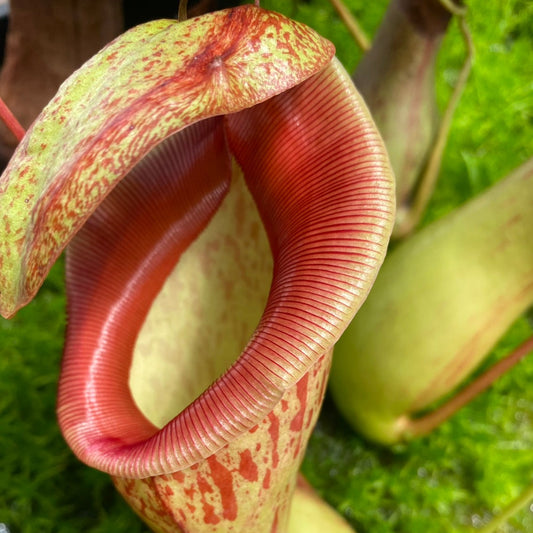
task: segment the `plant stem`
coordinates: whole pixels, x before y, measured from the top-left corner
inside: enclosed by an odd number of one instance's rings
[[[178,13],[178,21],[182,22],[186,20],[187,20],[187,8],[188,0],[180,0],[179,4]]]
[[[437,409],[428,414],[418,418],[411,419],[406,422],[405,430],[409,437],[419,437],[427,434],[449,418],[465,405],[495,382],[495,380],[504,374],[531,352],[533,352],[533,336],[525,341],[512,352],[496,363],[472,382],[461,390],[447,402]]]
[[[330,2],[338,14],[352,36],[361,50],[365,52],[370,48],[371,44],[369,39],[361,27],[356,19],[351,13],[342,0],[330,0]]]
[[[463,14],[457,14],[457,19],[466,47],[466,56],[455,86],[443,115],[427,164],[423,172],[411,206],[403,220],[399,221],[394,231],[394,238],[402,238],[411,233],[420,220],[432,196],[438,177],[444,152],[451,127],[453,117],[465,87],[472,67],[474,52],[473,41],[467,24]]]
[[[0,118],[14,135],[19,143],[25,135],[25,130],[13,114],[5,103],[1,97],[0,99]]]
[[[498,528],[504,524],[515,514],[533,500],[533,484],[531,484],[512,502],[498,515],[492,519],[489,523],[477,531],[477,533],[494,533]]]
[[[439,0],[440,4],[451,13],[454,15],[463,16],[466,14],[467,8],[464,6],[457,4],[452,0]]]

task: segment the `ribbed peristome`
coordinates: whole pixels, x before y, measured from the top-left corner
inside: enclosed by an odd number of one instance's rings
[[[392,183],[381,141],[343,70],[335,61],[320,74],[269,101],[233,115],[202,121],[171,138],[136,168],[104,202],[72,243],[68,257],[69,325],[59,400],[60,423],[72,449],[87,463],[116,475],[139,478],[177,471],[203,460],[264,419],[282,397],[337,340],[368,292],[384,255],[392,212]],[[230,152],[241,167],[267,233],[273,257],[273,279],[265,309],[252,338],[230,368],[205,391],[159,430],[141,415],[128,389],[128,377],[135,340],[152,302],[179,257],[213,215],[227,190],[231,171]],[[178,152],[185,161],[183,169],[170,167]],[[160,163],[164,151],[167,163]],[[164,170],[158,175],[156,163]],[[186,159],[194,152],[194,162]]]

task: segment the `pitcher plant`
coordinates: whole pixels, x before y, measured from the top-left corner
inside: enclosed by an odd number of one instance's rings
[[[533,158],[494,186],[443,218],[427,226],[395,248],[386,258],[370,297],[337,344],[331,378],[331,389],[340,410],[357,429],[371,439],[389,444],[425,434],[433,429],[533,350],[533,338],[529,339],[466,388],[459,388],[514,321],[533,304],[533,209]],[[428,409],[453,392],[457,392],[450,401],[427,413]]]
[[[22,139],[0,180],[0,311],[7,318],[31,300],[65,246],[68,323],[57,407],[59,423],[66,440],[80,460],[111,475],[120,493],[155,532],[286,531],[298,469],[323,398],[333,346],[366,297],[383,260],[394,219],[394,184],[384,145],[360,96],[334,54],[334,46],[306,26],[252,4],[181,21],[157,20],[131,29],[100,51],[65,82]],[[296,513],[311,506],[332,523],[330,531],[349,531],[348,526],[299,484]],[[290,530],[312,531],[304,516],[292,516]]]

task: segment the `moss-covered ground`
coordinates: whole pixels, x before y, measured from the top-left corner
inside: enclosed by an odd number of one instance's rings
[[[346,516],[359,533],[445,533],[479,528],[533,483],[533,357],[527,358],[494,386],[429,436],[388,450],[365,442],[342,420],[328,397],[302,469],[319,492]],[[145,528],[115,492],[107,476],[81,465],[72,455],[59,434],[54,411],[64,325],[63,265],[57,264],[35,300],[10,321],[0,320],[0,531],[5,523],[12,533],[142,532]],[[533,155],[533,5],[526,0],[470,1],[469,21],[477,51],[472,76],[458,108],[444,160],[441,179],[424,223],[444,215]],[[339,56],[351,72],[361,55],[326,0],[314,0],[294,6],[287,0],[263,0],[262,4],[302,19],[336,42]],[[459,70],[464,49],[456,24],[452,24],[439,58],[438,81],[438,100],[442,109]],[[387,2],[346,1],[370,35],[374,32]],[[507,352],[532,333],[530,324],[521,318],[488,358],[485,366]],[[527,505],[498,531],[508,533],[533,531],[533,515]]]

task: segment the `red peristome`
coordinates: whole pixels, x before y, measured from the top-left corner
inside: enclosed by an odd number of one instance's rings
[[[67,441],[82,460],[115,475],[142,477],[182,470],[210,456],[266,418],[281,398],[337,340],[368,292],[384,256],[394,210],[393,183],[383,145],[362,103],[343,69],[335,61],[321,73],[265,103],[226,117],[198,123],[192,129],[195,140],[212,131],[202,156],[190,140],[178,150],[216,161],[195,161],[188,177],[178,178],[188,192],[168,199],[166,191],[159,196],[162,204],[152,203],[151,182],[139,179],[134,197],[126,179],[73,243],[68,262],[70,320],[58,412]],[[183,250],[215,210],[226,186],[224,177],[216,177],[220,167],[228,169],[226,141],[241,167],[264,223],[274,257],[274,277],[268,302],[259,326],[246,349],[224,375],[159,431],[144,419],[132,401],[127,382],[134,342],[155,294]],[[187,212],[195,202],[205,202],[200,219],[189,220]],[[273,442],[279,437],[276,418],[270,418],[270,437]],[[198,189],[207,177],[214,180],[203,193]],[[296,414],[295,427],[306,423],[302,414]],[[174,209],[186,209],[176,225]],[[152,242],[155,234],[164,236],[159,247]],[[145,165],[156,165],[156,159],[148,157]],[[196,199],[189,204],[188,194]],[[168,230],[174,237],[166,240]]]
[[[221,119],[211,119],[196,124],[173,137],[146,158],[104,202],[71,244],[67,256],[67,288],[69,320],[58,402],[58,418],[65,436],[73,450],[88,459],[109,447],[123,450],[154,435],[156,428],[143,417],[135,405],[128,387],[128,377],[135,340],[152,301],[183,251],[207,223],[226,193],[231,173],[229,156],[224,143],[224,134]]]

